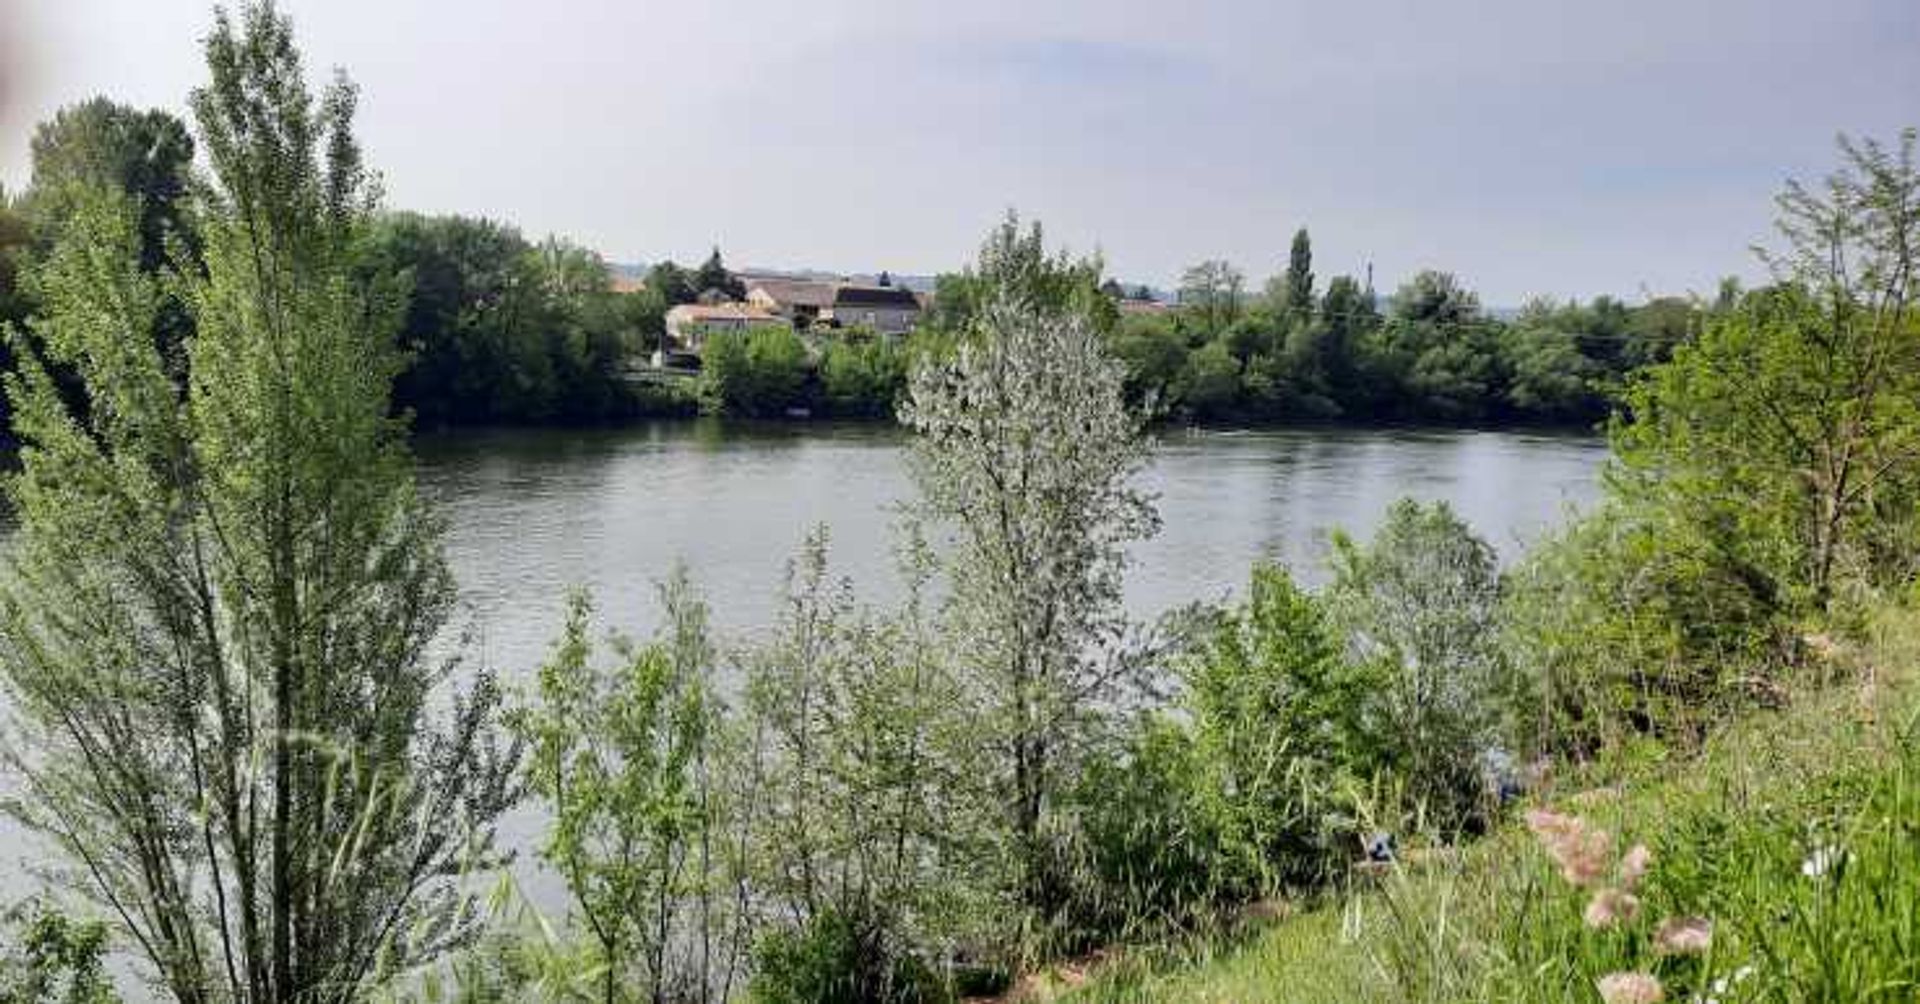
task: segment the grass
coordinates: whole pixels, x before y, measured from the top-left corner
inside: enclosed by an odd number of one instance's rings
[[[1639,842],[1651,849],[1654,863],[1637,890],[1639,916],[1596,931],[1582,917],[1593,890],[1575,888],[1558,873],[1537,839],[1517,821],[1454,857],[1438,857],[1360,885],[1332,903],[1224,942],[1119,954],[1075,989],[1038,996],[1075,1003],[1412,1001],[1417,1002],[1597,1002],[1599,978],[1618,971],[1642,971],[1663,983],[1666,1001],[1920,1001],[1920,762],[1913,669],[1920,666],[1920,617],[1905,612],[1882,615],[1828,675],[1780,711],[1756,713],[1721,729],[1701,751],[1681,755],[1652,744],[1628,749],[1555,781],[1539,802],[1609,831],[1616,855]],[[1661,954],[1652,936],[1661,919],[1697,916],[1712,923],[1711,947],[1702,954]]]

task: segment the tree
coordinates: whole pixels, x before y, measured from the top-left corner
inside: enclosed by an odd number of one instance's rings
[[[938,278],[927,326],[958,335],[977,330],[979,318],[1003,290],[1012,289],[1019,298],[1035,308],[1055,313],[1079,313],[1100,332],[1111,331],[1120,319],[1117,305],[1098,291],[1105,265],[1098,256],[1076,259],[1064,252],[1047,253],[1042,225],[1035,220],[1022,229],[1018,215],[1010,211],[983,243],[976,263],[958,273],[944,274]]]
[[[514,727],[528,745],[527,773],[531,788],[548,806],[553,817],[540,854],[562,876],[590,947],[578,971],[591,974],[591,998],[607,1004],[630,1000],[723,1000],[744,959],[745,938],[731,935],[724,905],[734,900],[712,848],[726,826],[711,772],[721,712],[710,678],[714,658],[703,605],[693,595],[681,571],[660,589],[669,627],[663,638],[643,646],[615,637],[615,665],[596,665],[590,631],[590,603],[583,593],[570,598],[565,629],[549,662],[540,669],[536,703],[515,712]]]
[[[66,227],[85,191],[103,189],[125,193],[138,211],[140,269],[153,275],[173,261],[172,242],[178,242],[193,267],[198,268],[199,238],[191,207],[190,174],[195,148],[184,123],[164,110],[141,111],[100,97],[60,109],[52,119],[38,124],[32,142],[33,180],[20,209],[33,228],[35,257],[44,258]],[[171,371],[184,370],[183,346],[192,329],[186,308],[176,297],[167,296],[157,314],[152,332]]]
[[[1297,325],[1311,319],[1315,305],[1314,281],[1310,238],[1306,229],[1301,227],[1294,235],[1290,251],[1289,264],[1279,291],[1281,295],[1275,311]]]
[[[655,264],[649,271],[646,281],[648,289],[656,291],[668,307],[693,303],[698,300],[701,289],[696,287],[694,276],[670,260]]]
[[[693,274],[690,281],[696,299],[712,295],[724,300],[735,301],[743,300],[747,292],[744,283],[726,268],[719,250],[716,246],[708,258]]]
[[[1166,317],[1153,315],[1134,315],[1124,317],[1113,338],[1113,353],[1128,365],[1128,400],[1158,410],[1168,410],[1180,404],[1178,384],[1188,356],[1186,341]]]
[[[1602,402],[1597,390],[1601,367],[1581,351],[1579,340],[1587,312],[1575,307],[1560,308],[1542,300],[1530,303],[1502,333],[1501,353],[1511,378],[1505,393],[1506,404],[1523,416],[1552,421],[1566,421],[1599,416]]]
[[[854,607],[850,583],[829,575],[826,530],[811,531],[789,570],[779,621],[771,636],[749,654],[745,701],[752,756],[734,771],[753,777],[760,852],[756,893],[790,922],[775,924],[756,952],[764,963],[787,957],[786,971],[806,956],[799,944],[828,938],[839,943],[831,971],[810,980],[812,994],[837,981],[837,994],[804,995],[793,972],[756,974],[755,989],[767,1000],[919,1000],[912,987],[926,979],[922,957],[968,920],[969,858],[953,849],[967,845],[966,754],[953,748],[956,689],[921,608],[927,573],[918,543],[908,541],[907,599],[899,613],[879,614]]]
[[[708,336],[703,351],[700,392],[703,407],[710,412],[742,416],[778,416],[802,404],[808,376],[807,349],[791,328],[783,325],[760,325],[745,331],[720,331]]]
[[[28,220],[15,209],[15,200],[0,188],[0,333],[24,323],[31,311],[28,294],[23,282],[29,262],[31,232]],[[11,339],[0,338],[0,373],[13,371],[14,366]],[[4,402],[0,400],[0,442],[9,442],[11,425],[7,418],[10,413]]]
[[[29,902],[0,914],[0,931],[7,939],[0,943],[0,1002],[7,1004],[121,1004],[106,971],[108,928],[97,920],[76,921],[40,902]]]
[[[1370,412],[1375,406],[1368,388],[1362,385],[1364,362],[1362,356],[1369,336],[1379,322],[1371,296],[1350,276],[1342,275],[1330,281],[1309,341],[1312,358],[1327,392],[1344,412],[1359,414]]]
[[[1693,339],[1701,326],[1702,306],[1691,300],[1678,297],[1659,297],[1631,310],[1623,349],[1617,368],[1624,373],[1668,360],[1676,346]]]
[[[1738,306],[1709,319],[1699,341],[1677,348],[1670,361],[1649,370],[1627,395],[1630,418],[1615,434],[1621,488],[1684,526],[1689,547],[1749,586],[1759,602],[1788,615],[1798,609],[1827,610],[1842,573],[1870,582],[1888,570],[1904,576],[1913,563],[1906,537],[1920,480],[1920,331],[1909,308],[1920,241],[1920,171],[1914,163],[1915,132],[1907,130],[1894,150],[1873,142],[1840,141],[1842,164],[1818,189],[1792,182],[1778,201],[1782,248],[1760,253],[1775,274],[1776,286],[1742,296]]]
[[[484,219],[399,213],[381,219],[358,253],[358,269],[366,277],[400,273],[410,278],[411,293],[398,341],[409,362],[395,384],[395,406],[411,409],[423,424],[600,419],[624,413],[630,397],[622,380],[624,363],[639,347],[645,307],[658,302],[649,291],[622,298],[611,292],[605,263],[596,254],[556,238],[530,245],[514,227]]]
[[[315,105],[304,85],[289,22],[270,5],[249,7],[238,29],[223,11],[205,43],[211,82],[192,96],[213,176],[203,208],[206,273],[169,267],[196,324],[184,401],[146,335],[161,300],[161,283],[140,270],[139,210],[114,191],[84,196],[41,278],[47,312],[32,324],[52,363],[73,367],[94,405],[84,419],[65,407],[45,367],[29,359],[9,385],[25,447],[9,492],[22,521],[0,605],[0,662],[23,737],[11,760],[22,781],[21,820],[46,834],[78,874],[77,887],[112,915],[177,1001],[355,1001],[386,966],[411,965],[465,939],[473,924],[454,877],[489,862],[493,822],[510,801],[511,752],[493,742],[497,686],[482,672],[466,695],[434,696],[452,667],[429,654],[454,600],[435,517],[417,496],[401,429],[387,415],[398,299],[391,285],[352,282],[348,250],[365,228],[371,201],[350,126],[355,92],[340,81]]]
[[[424,424],[482,421],[497,416],[518,414],[522,405],[513,388],[523,384],[534,354],[525,347],[526,332],[537,327],[532,321],[537,288],[527,265],[532,248],[513,227],[487,220],[399,213],[380,220],[366,244],[359,262],[368,275],[404,274],[410,279],[410,296],[397,341],[410,360],[394,386],[395,405],[412,410]]]
[[[836,340],[828,344],[823,354],[820,369],[823,402],[831,413],[843,416],[892,417],[897,399],[905,388],[909,362],[907,352],[894,341],[883,338],[870,338],[860,341]]]
[[[1207,419],[1225,419],[1234,415],[1240,401],[1242,388],[1241,365],[1228,350],[1224,341],[1212,341],[1185,355],[1185,364],[1179,379],[1179,396],[1182,402],[1198,416]]]
[[[911,454],[920,518],[948,527],[957,537],[946,563],[952,629],[967,640],[964,668],[1005,812],[999,831],[1008,835],[1013,867],[1010,889],[1018,903],[1043,920],[1061,898],[1062,879],[1050,870],[1047,837],[1057,797],[1074,779],[1074,763],[1091,720],[1120,684],[1114,663],[1102,659],[1124,625],[1120,604],[1125,545],[1155,533],[1159,521],[1150,499],[1131,484],[1148,455],[1140,417],[1124,403],[1125,368],[1107,352],[1103,338],[1083,316],[1058,313],[1028,299],[1013,272],[952,359],[925,359],[913,375],[901,420],[917,433]]]
[[[1447,272],[1421,271],[1397,291],[1390,302],[1388,319],[1377,335],[1377,367],[1373,378],[1389,382],[1399,396],[1404,416],[1474,421],[1483,417],[1498,391],[1500,379],[1495,323],[1482,316],[1478,297]]]
[[[1216,338],[1240,316],[1243,299],[1244,274],[1225,260],[1207,260],[1191,267],[1183,273],[1179,293],[1179,304],[1193,318],[1207,338]]]
[[[190,215],[189,178],[195,147],[184,123],[167,111],[140,111],[99,97],[63,108],[36,128],[32,143],[33,179],[28,211],[46,229],[41,239],[50,245],[76,207],[75,186],[113,189],[126,193],[139,208],[140,262],[143,270],[154,273],[169,261],[168,240],[196,241]]]

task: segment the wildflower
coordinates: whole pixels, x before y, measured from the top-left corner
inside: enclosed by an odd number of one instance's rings
[[[1754,966],[1744,964],[1728,976],[1716,977],[1710,986],[1708,996],[1696,995],[1693,999],[1693,1004],[1721,1004],[1722,996],[1727,993],[1735,986],[1754,974]]]
[[[1657,952],[1668,955],[1684,955],[1703,954],[1710,948],[1712,937],[1712,922],[1706,918],[1694,916],[1690,917],[1669,917],[1661,923],[1654,936],[1654,945]]]
[[[1580,818],[1542,810],[1533,810],[1526,814],[1527,824],[1559,867],[1562,874],[1570,884],[1584,888],[1596,885],[1608,871],[1612,850],[1612,839],[1607,832],[1591,826]]]
[[[1623,857],[1620,867],[1620,886],[1627,891],[1634,891],[1647,872],[1652,862],[1652,854],[1644,844],[1636,844]]]
[[[1607,975],[1597,982],[1598,991],[1605,1004],[1657,1004],[1665,1000],[1664,988],[1653,975],[1639,972],[1620,972]]]
[[[1596,893],[1585,910],[1584,918],[1587,925],[1595,929],[1605,929],[1617,923],[1631,923],[1639,913],[1640,904],[1638,898],[1631,893],[1612,888],[1605,888]]]
[[[1799,871],[1808,878],[1819,878],[1825,875],[1830,868],[1844,864],[1848,855],[1843,849],[1829,845],[1818,846],[1803,862]]]

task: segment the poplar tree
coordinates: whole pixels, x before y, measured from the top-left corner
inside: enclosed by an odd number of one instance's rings
[[[438,519],[417,495],[401,426],[389,417],[389,388],[400,361],[390,346],[402,301],[393,283],[355,281],[347,264],[375,201],[350,128],[356,93],[342,78],[315,100],[305,85],[289,22],[269,3],[247,7],[238,25],[222,10],[205,44],[211,80],[191,98],[212,176],[200,189],[204,272],[179,262],[155,274],[141,270],[142,207],[116,191],[89,191],[37,281],[46,310],[31,328],[47,358],[26,357],[7,389],[17,411],[23,469],[7,483],[21,526],[0,591],[0,663],[17,728],[8,760],[24,781],[15,812],[54,842],[74,888],[101,904],[175,1001],[344,1002],[359,999],[384,969],[420,961],[464,940],[475,918],[457,888],[461,870],[488,862],[493,822],[511,799],[512,754],[494,741],[498,689],[484,672],[464,695],[437,693],[455,666],[431,649],[455,601]],[[174,383],[147,333],[166,298],[178,295],[194,318],[185,391]],[[48,371],[55,364],[78,374],[91,405],[84,415],[69,410]]]
[[[1296,322],[1303,322],[1311,317],[1314,307],[1314,276],[1312,270],[1312,255],[1310,238],[1306,229],[1302,228],[1297,231],[1292,240],[1289,263],[1285,278],[1285,308]]]

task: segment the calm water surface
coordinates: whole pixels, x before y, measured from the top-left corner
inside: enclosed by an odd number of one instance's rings
[[[897,502],[910,495],[903,433],[884,426],[749,425],[686,421],[608,430],[508,430],[425,436],[417,444],[423,488],[450,518],[449,555],[462,592],[462,621],[475,643],[468,656],[498,669],[507,680],[526,680],[560,626],[564,592],[576,584],[594,590],[602,625],[644,635],[656,626],[655,583],[682,559],[707,598],[721,634],[736,637],[770,622],[785,564],[815,523],[830,527],[833,563],[865,599],[884,602],[898,588],[892,562]],[[1590,436],[1504,432],[1315,429],[1253,432],[1164,432],[1143,486],[1158,495],[1164,529],[1134,550],[1126,600],[1133,614],[1144,618],[1195,599],[1223,599],[1242,586],[1255,559],[1278,558],[1308,581],[1321,581],[1330,531],[1339,526],[1365,536],[1399,496],[1446,500],[1507,559],[1594,494],[1605,445]],[[32,846],[0,821],[0,895],[16,895],[28,888],[21,860]],[[539,821],[523,810],[504,827],[506,842],[529,849]],[[529,874],[538,901],[549,899],[548,882]]]
[[[535,667],[559,627],[563,592],[576,584],[592,589],[603,621],[639,634],[656,624],[655,583],[684,559],[724,633],[752,629],[770,621],[785,564],[812,525],[829,526],[833,565],[868,599],[884,601],[897,586],[892,557],[899,500],[910,497],[903,433],[885,426],[747,425],[702,421],[655,424],[617,430],[516,430],[427,437],[418,444],[423,486],[451,518],[450,550],[479,657],[511,679]],[[1505,432],[1316,429],[1296,431],[1163,433],[1143,486],[1158,495],[1164,530],[1134,550],[1126,601],[1143,618],[1192,600],[1224,597],[1243,584],[1254,559],[1278,558],[1310,582],[1322,579],[1330,531],[1339,526],[1366,535],[1396,498],[1446,499],[1507,558],[1594,493],[1605,445],[1591,436]]]

